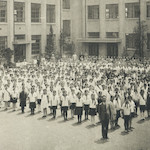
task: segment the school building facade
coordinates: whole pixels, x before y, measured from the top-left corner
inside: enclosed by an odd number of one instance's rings
[[[0,0],[0,49],[11,48],[14,52],[14,61],[21,61],[25,59],[30,62],[34,58],[38,58],[40,55],[45,53],[45,48],[47,43],[48,35],[50,31],[50,26],[52,26],[55,36],[55,42],[56,50],[60,53],[60,33],[62,30],[68,35],[69,39],[75,43],[75,47],[77,55],[98,56],[122,56],[125,50],[132,56],[135,51],[135,41],[132,37],[134,27],[136,26],[140,16],[141,21],[145,21],[148,26],[148,29],[146,34],[147,38],[147,43],[145,49],[145,55],[148,56],[150,52],[150,0],[91,0]]]

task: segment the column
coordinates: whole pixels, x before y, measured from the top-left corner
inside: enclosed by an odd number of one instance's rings
[[[30,0],[26,0],[25,3],[25,15],[26,29],[27,33],[26,31],[26,41],[31,42],[31,4]],[[32,59],[32,55],[31,50],[32,44],[30,43],[31,44],[27,44],[26,47],[26,59],[29,63]]]

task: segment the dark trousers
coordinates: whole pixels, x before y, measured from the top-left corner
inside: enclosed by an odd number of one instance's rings
[[[85,119],[88,119],[88,110],[85,110]]]
[[[31,114],[34,114],[34,108],[31,108]]]
[[[102,125],[102,137],[105,139],[109,138],[108,137],[108,131],[109,119],[106,119],[101,121]]]
[[[120,116],[120,110],[117,110],[116,115],[115,126],[119,125],[118,124],[118,120]]]
[[[56,109],[53,109],[53,116],[55,119],[56,115]]]
[[[81,121],[82,116],[80,115],[78,115],[78,122],[82,122]]]
[[[128,130],[129,128],[129,124],[130,116],[129,115],[124,115],[124,124],[125,130],[129,131]]]
[[[21,107],[22,113],[24,113],[24,106]]]
[[[68,119],[67,118],[67,110],[64,110],[63,112],[64,120]]]

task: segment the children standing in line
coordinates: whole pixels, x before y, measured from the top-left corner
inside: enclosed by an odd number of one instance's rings
[[[47,91],[45,88],[43,91],[43,95],[41,97],[41,108],[43,111],[43,117],[46,117],[47,116],[48,102],[48,98]]]
[[[129,130],[129,124],[131,112],[131,107],[128,99],[127,98],[122,107],[123,112],[124,122],[125,132],[127,132],[128,134]]]
[[[82,121],[83,107],[83,99],[81,97],[81,92],[78,92],[77,95],[77,100],[76,104],[75,115],[79,116],[78,117],[78,123],[81,123]]]

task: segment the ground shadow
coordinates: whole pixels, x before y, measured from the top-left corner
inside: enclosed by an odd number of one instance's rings
[[[20,112],[18,113],[16,114],[18,115],[23,115],[25,113]]]
[[[60,121],[57,122],[60,123],[64,123],[68,122],[68,120],[64,120],[64,119]]]
[[[148,117],[147,116],[146,121],[150,121],[150,117]]]
[[[83,123],[75,122],[77,123],[73,123],[72,126],[78,126],[82,124]]]
[[[123,136],[128,135],[130,133],[128,132],[122,131],[121,134]]]
[[[33,117],[35,115],[27,114],[29,115],[25,116],[26,117]]]
[[[54,117],[50,118],[49,120],[46,120],[50,122],[51,121],[55,121],[56,119],[57,118],[52,118]]]
[[[85,127],[88,129],[94,128],[98,126],[97,124],[93,125],[95,124],[92,124]]]
[[[145,121],[146,120],[142,119],[136,122],[139,124],[141,124],[145,122]]]
[[[12,110],[10,111],[7,111],[7,113],[13,113],[17,111]]]
[[[110,141],[106,139],[100,139],[94,142],[97,144],[104,144]]]
[[[38,118],[36,119],[38,120],[44,120],[48,117],[40,117]]]

